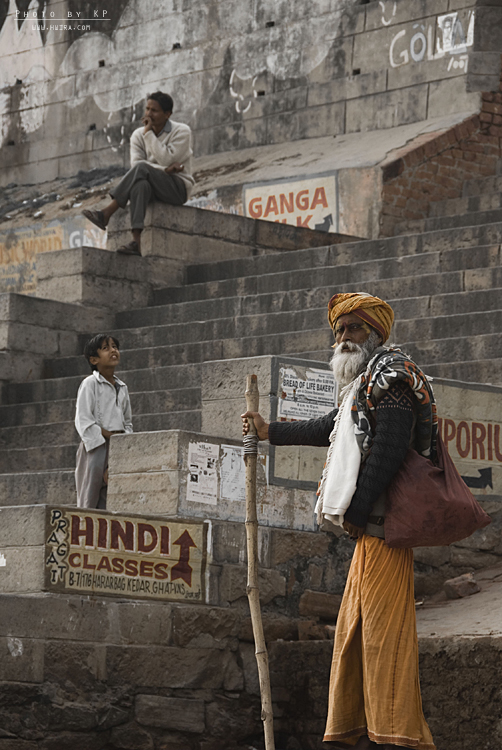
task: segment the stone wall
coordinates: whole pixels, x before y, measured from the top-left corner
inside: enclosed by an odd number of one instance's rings
[[[502,125],[502,82],[498,92],[482,94],[483,101],[480,113],[421,146],[415,142],[413,150],[402,149],[403,155],[383,168],[382,207],[380,219],[380,231],[383,236],[390,236],[404,229],[407,220],[419,220],[429,216],[430,202],[462,197],[464,181],[496,174],[497,164],[501,157]]]
[[[138,602],[126,602],[74,596],[2,595],[0,601],[3,614],[0,626],[0,747],[4,750],[241,750],[262,746],[258,680],[249,617],[235,609]],[[502,739],[500,727],[500,678],[502,646],[500,637],[420,637],[420,671],[424,711],[439,750],[465,750],[469,747],[499,750]],[[329,641],[291,642],[291,634],[278,622],[273,629],[265,616],[265,630],[269,648],[277,749],[282,750],[320,750],[326,715],[332,646]]]
[[[499,750],[502,740],[499,714],[500,698],[500,673],[502,653],[502,640],[498,637],[486,637],[420,638],[419,643],[420,668],[423,708],[438,750],[465,750],[472,747],[481,747],[485,750]],[[328,679],[331,660],[331,643],[273,643],[270,649],[271,676],[273,687],[273,697],[277,703],[277,725],[281,746],[294,750],[322,750],[321,741],[325,723],[328,694]]]
[[[77,2],[69,6],[60,0],[46,0],[26,20],[16,4],[4,5],[0,19],[2,144],[5,148],[1,182],[40,182],[75,173],[80,169],[128,163],[128,136],[138,126],[146,92],[160,88],[171,90],[175,101],[174,118],[189,123],[194,130],[196,154],[200,156],[288,142],[400,126],[453,113],[473,113],[479,109],[480,91],[492,90],[498,75],[499,22],[502,9],[485,0],[403,0],[365,3],[349,0],[250,4],[239,0],[211,0],[205,4],[176,0],[164,5],[136,0],[109,3]],[[66,18],[69,24],[57,24],[50,16]],[[89,17],[84,24],[76,14]]]

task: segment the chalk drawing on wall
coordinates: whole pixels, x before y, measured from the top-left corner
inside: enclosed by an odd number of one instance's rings
[[[411,28],[402,29],[396,33],[391,42],[389,52],[389,59],[391,67],[396,68],[412,63],[419,63],[425,60],[431,61],[440,59],[448,55],[452,56],[459,55],[458,59],[452,61],[451,56],[446,70],[459,69],[466,73],[468,65],[468,47],[472,47],[474,39],[475,10],[470,10],[467,15],[467,20],[462,21],[459,12],[455,12],[436,17],[435,24],[414,23]]]
[[[382,9],[382,24],[385,26],[389,26],[392,22],[392,18],[395,17],[397,10],[397,2],[393,2],[393,7],[392,14],[390,19],[386,20],[385,16],[386,14],[386,10],[385,3],[381,0],[380,0],[379,4]]]

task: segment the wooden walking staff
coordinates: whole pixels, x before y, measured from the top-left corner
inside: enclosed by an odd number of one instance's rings
[[[265,743],[265,750],[275,750],[272,702],[268,658],[263,629],[259,597],[258,574],[258,526],[256,496],[256,476],[258,439],[255,426],[252,418],[248,418],[249,424],[249,433],[243,438],[244,446],[244,457],[246,468],[246,518],[245,525],[246,529],[248,564],[248,574],[247,593],[249,602],[255,645],[255,653],[257,662],[261,696],[262,710],[261,717],[264,725]],[[259,408],[259,393],[256,375],[247,375],[246,393],[247,411],[257,412]]]

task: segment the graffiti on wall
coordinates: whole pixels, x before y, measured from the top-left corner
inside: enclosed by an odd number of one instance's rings
[[[466,73],[468,64],[468,48],[473,46],[474,36],[475,10],[470,10],[462,14],[458,11],[439,16],[432,22],[413,24],[411,28],[402,29],[396,33],[391,42],[389,50],[389,60],[391,67],[396,68],[410,64],[441,59],[449,55],[447,70],[459,69]]]
[[[84,218],[77,217],[63,222],[56,220],[50,222],[45,226],[38,224],[30,226],[0,231],[0,293],[11,292],[30,294],[35,293],[37,283],[36,264],[37,254],[82,246],[100,247],[106,250],[106,233],[93,226]]]

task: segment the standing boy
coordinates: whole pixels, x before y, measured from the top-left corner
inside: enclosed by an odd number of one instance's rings
[[[75,425],[82,441],[78,449],[75,475],[76,481],[78,507],[105,509],[106,505],[109,441],[112,434],[133,432],[131,407],[127,386],[113,374],[120,360],[119,343],[117,339],[107,334],[98,334],[87,342],[84,349],[84,355],[89,363],[93,372],[80,385],[77,397]]]

